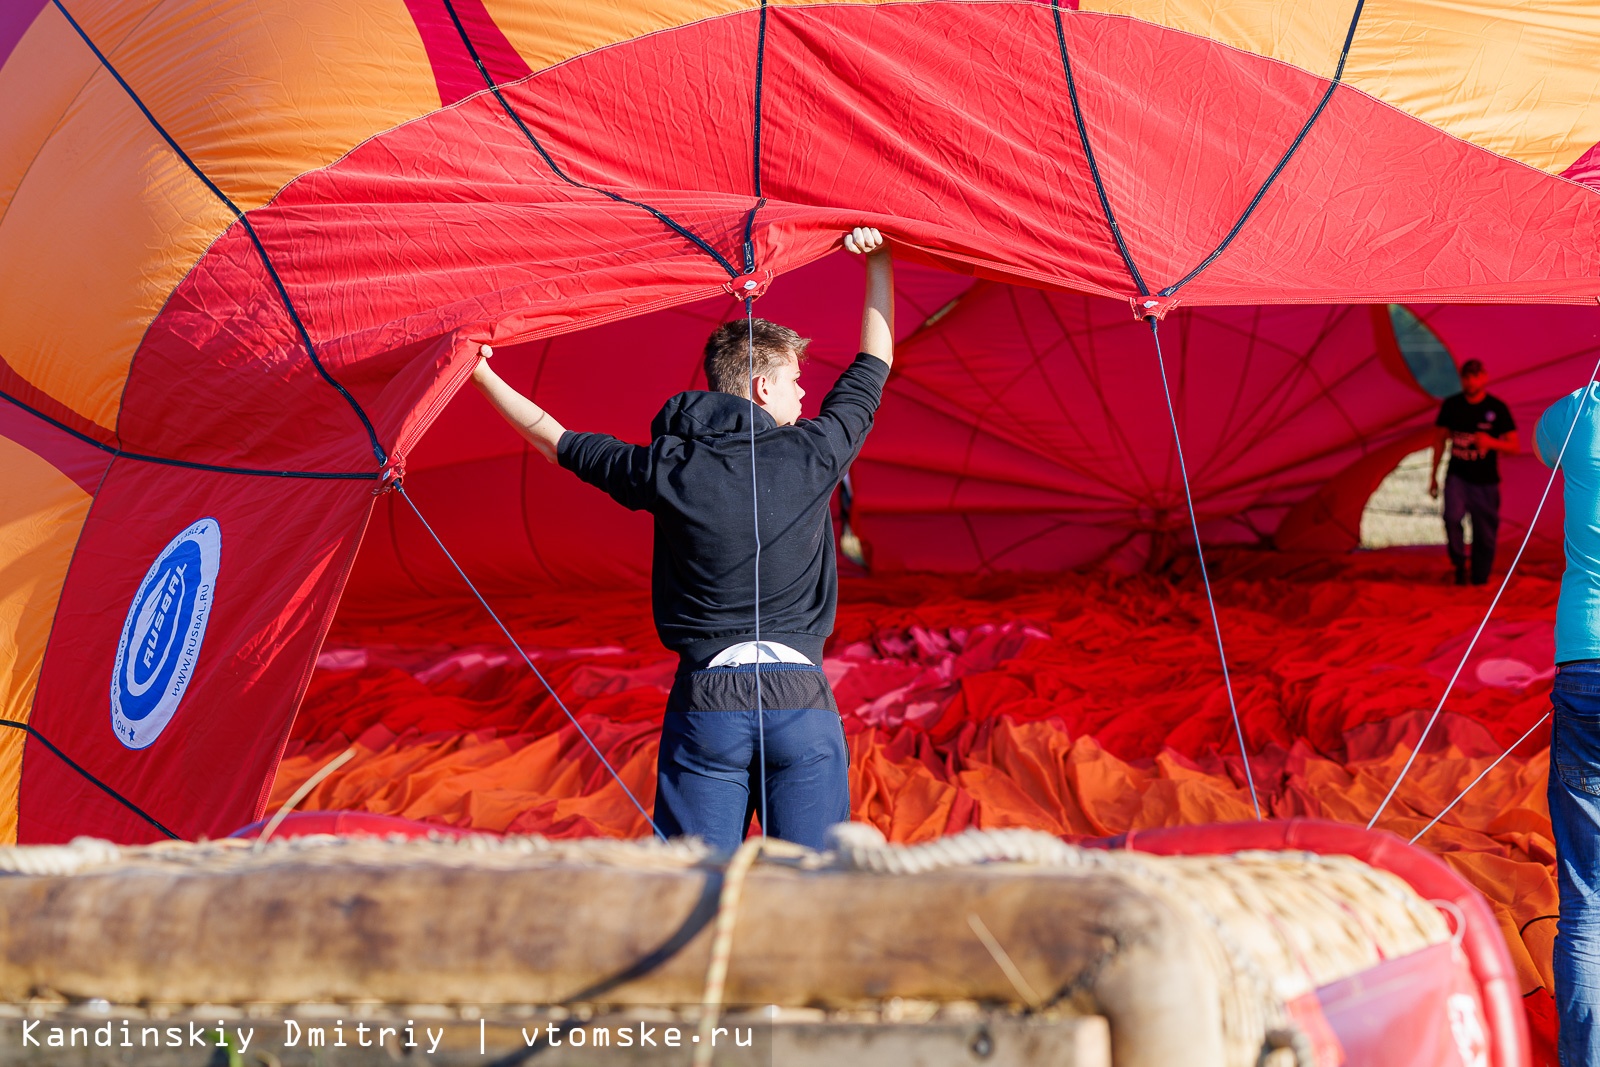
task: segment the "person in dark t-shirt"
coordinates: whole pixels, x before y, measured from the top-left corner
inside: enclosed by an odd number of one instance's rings
[[[653,515],[652,607],[658,635],[680,660],[665,714],[658,760],[655,823],[666,836],[694,835],[727,852],[741,844],[756,813],[768,834],[821,850],[828,826],[849,820],[848,753],[836,703],[822,667],[823,646],[834,625],[838,584],[829,499],[865,443],[893,360],[893,277],[887,245],[877,230],[859,226],[842,239],[848,251],[866,256],[866,286],[859,355],[840,376],[812,419],[801,419],[801,367],[807,341],[788,328],[759,319],[724,322],[705,344],[707,391],[684,392],[668,400],[652,424],[650,445],[631,445],[605,434],[572,432],[503,381],[481,359],[472,379],[492,404],[536,449],[629,508]]]
[[[1450,459],[1445,483],[1443,511],[1449,555],[1454,567],[1456,585],[1466,585],[1469,578],[1468,562],[1463,529],[1463,518],[1471,516],[1473,539],[1470,561],[1470,579],[1475,586],[1487,583],[1492,569],[1497,537],[1500,504],[1498,454],[1517,454],[1520,450],[1513,416],[1503,401],[1487,392],[1488,376],[1481,361],[1473,359],[1459,369],[1463,392],[1444,399],[1435,423],[1437,428],[1430,467],[1430,496],[1439,497],[1438,466],[1445,447],[1449,445]]]

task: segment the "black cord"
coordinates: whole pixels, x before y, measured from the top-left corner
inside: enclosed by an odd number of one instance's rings
[[[1170,297],[1204,270],[1227,249],[1262,202],[1267,192],[1295,154],[1327,106],[1335,90],[1342,82],[1342,76],[1366,0],[1357,0],[1333,76],[1317,105],[1285,152],[1221,242],[1195,267],[1176,282],[1155,294],[1164,298]],[[1060,53],[1076,127],[1110,233],[1140,296],[1149,296],[1150,292],[1136,264],[1117,222],[1086,130],[1067,48],[1061,11],[1061,0],[1052,0],[1052,10]]]
[[[1198,265],[1176,282],[1160,291],[1159,296],[1170,297],[1205,269],[1226,250],[1261,203],[1265,195],[1297,151],[1328,104],[1336,88],[1341,84],[1342,74],[1364,5],[1364,0],[1358,0],[1340,55],[1334,76],[1315,108],[1285,152],[1233,226],[1214,250]]]
[[[379,441],[372,423],[360,405],[344,386],[334,378],[321,361],[309,333],[255,229],[246,215],[198,166],[161,124],[138,95],[64,6],[62,0],[51,0],[102,65],[115,79],[157,132],[188,168],[243,226],[276,288],[287,312],[305,347],[308,355],[319,374],[343,396],[364,427],[374,454],[380,465],[388,463],[388,456]]]
[[[1140,273],[1118,225],[1086,130],[1067,48],[1059,0],[1052,0],[1052,8],[1060,55],[1062,62],[1075,124],[1109,229],[1127,269],[1141,296],[1147,296],[1150,292]]]
[[[181,840],[180,836],[169,829],[159,821],[73,760],[31,724],[0,718],[0,726],[21,730],[38,741],[64,762],[67,766],[170,839]]]
[[[130,452],[101,441],[49,416],[1,390],[0,398],[85,443],[105,452],[113,457],[188,469],[253,476],[311,479],[316,480],[378,480],[381,474],[375,471],[355,472],[329,472],[244,468],[202,463]]]
[[[604,188],[572,178],[557,163],[509,103],[489,73],[457,13],[451,0],[442,0],[464,45],[488,88],[505,111],[552,172],[561,180],[572,186],[604,195],[614,201],[642,209],[712,258],[734,279],[740,274],[731,263],[705,240],[664,212],[642,201],[634,200]]]

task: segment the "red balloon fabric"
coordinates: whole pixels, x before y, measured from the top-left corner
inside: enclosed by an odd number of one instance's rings
[[[1210,3],[774,3],[668,0],[649,5],[457,3],[304,3],[282,17],[246,0],[24,2],[0,21],[0,70],[17,113],[0,131],[0,443],[15,484],[0,531],[6,659],[0,675],[0,842],[217,834],[258,816],[322,640],[344,591],[397,606],[456,588],[419,528],[371,489],[401,478],[491,593],[637,582],[645,523],[535,466],[461,389],[483,341],[503,347],[508,373],[577,422],[635,437],[664,395],[694,383],[693,352],[745,273],[767,289],[759,309],[819,336],[818,370],[849,355],[855,269],[828,262],[845,227],[878,224],[905,258],[904,367],[860,471],[858,520],[876,570],[1049,568],[1099,562],[1124,570],[1161,562],[1186,535],[1160,391],[1132,311],[1157,293],[1181,428],[1191,440],[1204,539],[1346,548],[1363,490],[1426,423],[1430,399],[1410,392],[1379,329],[1365,337],[1356,305],[1506,302],[1596,312],[1600,203],[1590,181],[1592,21],[1477,4],[1402,3],[1366,17],[1259,5],[1218,18]],[[123,715],[113,680],[156,620],[186,665]],[[213,582],[176,616],[140,608],[195,540]],[[1504,373],[1573,352],[1531,351],[1538,328],[1499,325]],[[1517,61],[1489,61],[1503,39]]]
[[[1087,565],[1134,571],[1193,542],[1161,376],[1166,367],[1203,542],[1344,551],[1359,544],[1360,514],[1374,488],[1406,453],[1429,445],[1439,400],[1421,387],[1398,349],[1390,314],[1381,306],[1179,307],[1161,323],[1162,363],[1151,330],[1118,301],[1014,286],[903,263],[898,267],[898,357],[876,425],[854,472],[854,528],[867,542],[873,571],[1049,570]],[[471,566],[472,579],[496,591],[644,582],[651,520],[624,510],[541,459],[471,391],[454,399],[409,459],[407,484],[442,536]],[[641,443],[659,403],[678,390],[703,387],[700,348],[716,324],[743,313],[736,301],[723,297],[499,351],[496,370],[574,429],[605,431]],[[1419,305],[1412,309],[1456,361],[1481,358],[1521,427],[1531,427],[1551,399],[1580,386],[1600,351],[1600,308],[1523,308]],[[756,313],[792,326],[813,339],[804,376],[808,415],[854,352],[861,265],[840,252],[781,278],[756,305]],[[351,579],[352,596],[395,603],[456,588],[459,578],[406,507],[391,497],[381,501]],[[1506,457],[1503,543],[1514,544],[1537,505],[1548,474],[1532,455]],[[1541,511],[1540,540],[1559,541],[1562,507],[1556,491]]]
[[[894,841],[919,841],[971,827],[1027,826],[1081,839],[1149,828],[1254,818],[1194,557],[1180,557],[1166,573],[846,579],[827,663],[850,739],[853,817],[876,824]],[[387,605],[348,601],[320,659],[273,790],[274,806],[331,758],[353,745],[357,756],[312,792],[305,806],[398,815],[455,827],[564,836],[638,836],[648,827],[552,700],[475,604],[445,595],[403,617]],[[1489,590],[1448,586],[1441,549],[1331,556],[1234,549],[1215,558],[1219,612],[1257,790],[1265,815],[1364,823],[1397,776],[1487,604]],[[676,660],[655,641],[643,590],[511,596],[495,604],[563,700],[647,808],[653,798],[656,736]],[[1379,826],[1412,837],[1547,710],[1557,560],[1545,554],[1523,564],[1425,748]],[[1549,987],[1556,890],[1545,788],[1549,736],[1537,731],[1420,841],[1487,895],[1509,943],[1537,1031]]]
[[[1361,506],[1396,459],[1427,442],[1435,407],[1393,322],[1410,314],[1457,360],[1480,357],[1526,433],[1544,403],[1583,384],[1600,339],[1600,214],[1590,19],[1507,5],[1397,1],[1349,20],[1318,5],[1105,2],[659,3],[301,3],[283,17],[247,0],[24,0],[0,12],[0,72],[16,114],[0,128],[0,506],[0,842],[217,835],[257,818],[332,754],[354,743],[359,757],[315,791],[311,803],[496,830],[636,835],[642,819],[465,593],[454,567],[390,489],[400,479],[471,578],[508,616],[595,741],[646,800],[669,661],[654,639],[642,593],[649,523],[538,460],[463,384],[486,341],[507,378],[575,426],[639,440],[665,396],[700,384],[696,353],[750,276],[761,313],[815,337],[812,398],[853,353],[861,267],[833,250],[844,227],[878,224],[898,249],[899,365],[852,484],[869,572],[850,581],[828,662],[850,730],[855,814],[908,841],[971,826],[1030,825],[1073,836],[1251,815],[1193,555],[1186,487],[1221,575],[1221,625],[1263,806],[1275,815],[1364,820],[1394,777],[1484,605],[1482,593],[1438,586],[1438,555],[1333,556],[1355,547]],[[1559,498],[1549,499],[1521,574],[1385,824],[1412,832],[1544,710]],[[1553,902],[1541,742],[1531,740],[1424,840],[1488,894],[1513,945],[1531,1013],[1544,1019]],[[1550,482],[1528,455],[1506,461],[1504,560]],[[135,679],[144,703],[120,705],[130,648],[178,650],[170,676]],[[184,573],[179,553],[199,554],[204,589],[169,614],[159,590]],[[1161,356],[1134,308],[1160,315]]]

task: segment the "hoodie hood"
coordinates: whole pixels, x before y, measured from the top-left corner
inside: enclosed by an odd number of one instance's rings
[[[759,433],[776,428],[775,420],[764,410],[751,404],[750,400],[726,393],[707,391],[688,391],[676,395],[668,400],[651,424],[651,438],[670,436],[686,439],[700,439],[735,433],[746,434],[750,433],[752,412],[754,416],[754,430]]]

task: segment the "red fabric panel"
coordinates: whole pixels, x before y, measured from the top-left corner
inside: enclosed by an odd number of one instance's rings
[[[792,234],[822,222],[804,206],[830,207],[835,218],[869,209],[888,231],[951,261],[1109,294],[1131,292],[1126,272],[1106,229],[1094,185],[1074,129],[1049,7],[999,4],[980,10],[959,5],[927,4],[901,7],[891,18],[877,17],[889,7],[773,9],[769,14],[763,111],[763,190],[772,200],[764,244],[792,243]],[[1075,14],[1068,24],[1103,19]]]
[[[754,230],[758,267],[783,272],[822,254],[865,209],[910,251],[992,275],[1122,295],[1131,293],[1076,147],[1049,10],[1041,6],[912,4],[772,10],[765,69],[762,173],[768,199]],[[437,367],[407,380],[402,363],[456,359],[431,347],[443,337],[522,339],[562,332],[714,291],[726,275],[708,256],[641,210],[559,181],[486,94],[372,139],[332,166],[301,177],[253,218],[330,366],[368,406],[391,405],[380,429],[386,445],[405,451],[405,418],[451,379]],[[1182,295],[1189,304],[1406,299],[1591,300],[1600,258],[1595,193],[1474,148],[1352,91],[1342,89],[1237,243]],[[1305,111],[1321,84],[1301,71],[1142,22],[1077,13],[1066,20],[1112,201],[1152,279],[1169,280],[1209,252]],[[693,24],[578,58],[519,83],[509,97],[573,178],[616,186],[668,212],[737,264],[751,191],[749,136],[753,12]],[[282,410],[321,426],[315,446],[352,427],[306,362],[247,240],[235,229],[215,244],[154,325],[136,361],[122,420],[126,439],[152,451],[273,466],[285,462]],[[216,411],[185,432],[175,411]],[[988,42],[951,61],[949,41]],[[1182,181],[1162,171],[1158,160],[1185,160]]]
[[[118,428],[127,448],[148,453],[213,463],[283,469],[370,470],[376,467],[363,430],[348,405],[315,371],[277,298],[255,289],[255,307],[235,307],[233,297],[271,283],[237,226],[187,278],[146,337],[130,374]],[[418,294],[438,279],[402,245],[362,256],[360,236],[381,220],[361,211],[325,220],[320,237],[304,239],[302,227],[264,225],[263,239],[286,274],[315,247],[351,254],[343,269],[348,277],[365,269],[407,278],[407,288],[330,285],[312,292],[290,284],[325,363],[368,412],[386,449],[400,458],[470,371],[468,336],[492,341],[513,323],[490,324],[502,315],[522,315],[531,307],[563,319],[578,307],[536,300],[538,293],[521,288],[489,309],[476,287],[489,285],[481,278],[464,278],[452,293],[433,287],[438,304],[424,303]],[[604,281],[575,270],[568,283],[596,285],[595,291],[575,297],[600,318],[712,291],[724,273],[680,252],[702,280],[695,286],[662,285],[654,267],[623,262],[619,255],[589,257]],[[374,329],[371,336],[327,338],[342,316],[324,303],[368,306],[387,302],[392,297],[409,305],[415,318]],[[461,267],[476,262],[491,234],[499,234],[501,262],[517,263],[515,228],[490,227],[483,235],[450,220],[447,206],[437,221]],[[604,222],[595,205],[548,204],[546,210],[503,208],[505,216],[541,216],[550,228],[568,228],[575,242],[586,226]],[[665,239],[646,236],[633,242],[671,258]],[[518,267],[506,268],[526,285],[537,281]],[[471,316],[472,329],[449,320],[462,312]],[[383,312],[403,313],[392,301]]]
[[[1190,541],[1187,508],[1150,329],[1112,301],[980,282],[939,324],[902,346],[896,376],[857,471],[860,528],[884,564],[918,569],[1051,568],[1094,562],[1148,530],[1164,531],[1176,542]],[[1433,413],[1430,401],[1382,374],[1367,315],[1356,307],[1179,309],[1162,324],[1163,351],[1205,543],[1253,543],[1272,533],[1285,510],[1365,453],[1383,449]],[[975,531],[972,539],[913,537],[913,519],[954,512]],[[893,516],[907,532],[893,541],[880,536],[880,516]]]
[[[1586,151],[1563,172],[1561,176],[1600,190],[1600,143]]]
[[[311,482],[223,475],[122,460],[115,462],[95,500],[63,591],[31,719],[32,725],[82,767],[183,837],[220,836],[259,815],[279,754],[354,553],[371,499],[369,483]],[[124,620],[150,565],[171,539],[192,522],[208,516],[219,520],[221,545],[214,600],[192,680],[170,723],[149,748],[129,749],[113,734],[108,696]],[[152,841],[157,832],[29,737],[20,794],[19,842],[64,841],[82,833],[123,841]]]
[[[842,7],[778,13],[769,39],[768,194],[798,204],[875,205],[901,220],[893,228],[933,251],[1089,291],[1132,292],[1105,228],[1076,140],[1048,9],[930,5],[868,9]],[[1433,291],[1448,299],[1591,298],[1598,261],[1585,251],[1572,258],[1571,233],[1592,233],[1600,219],[1593,193],[1460,142],[1354,90],[1342,88],[1234,245],[1181,294],[1188,304],[1299,300],[1362,302],[1414,298]],[[1152,288],[1175,281],[1215,248],[1300,127],[1325,84],[1298,69],[1140,21],[1079,13],[1064,20],[1082,106],[1112,204]],[[1550,263],[1569,279],[1538,294],[1513,279],[1531,272],[1547,275]],[[850,166],[837,165],[840,145],[852,150]],[[950,61],[949,41],[967,44]],[[1493,266],[1476,256],[1492,247]]]
[[[446,106],[486,89],[483,77],[461,39],[461,34],[443,0],[405,0],[425,47],[437,82],[442,104]],[[479,59],[498,85],[527,76],[531,71],[484,8],[482,0],[451,0],[451,4]]]

